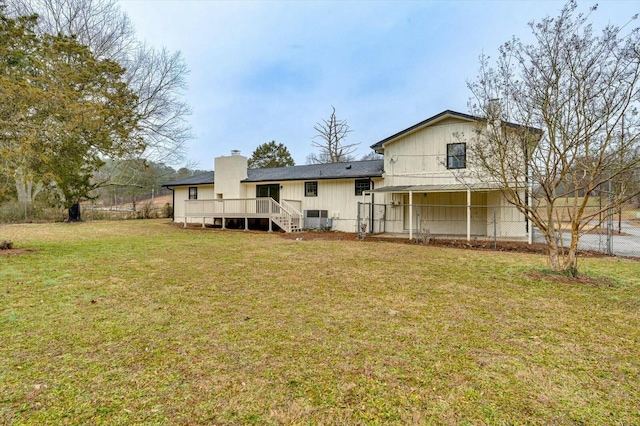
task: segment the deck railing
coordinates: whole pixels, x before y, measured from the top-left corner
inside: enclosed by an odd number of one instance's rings
[[[268,197],[260,197],[258,198],[228,199],[190,200],[185,200],[184,226],[187,226],[188,219],[198,218],[202,218],[202,225],[205,226],[206,219],[213,219],[220,218],[224,228],[224,220],[228,218],[243,218],[246,220],[250,218],[267,218],[287,232],[292,232],[301,228],[302,220],[302,214],[292,205],[291,201],[283,201],[283,205]]]

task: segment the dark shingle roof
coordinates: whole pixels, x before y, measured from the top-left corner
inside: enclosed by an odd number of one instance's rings
[[[250,169],[247,170],[248,177],[242,182],[288,181],[286,180],[336,179],[382,177],[384,161],[381,158],[376,160],[370,160],[336,163],[292,166],[272,168]],[[207,172],[167,183],[161,186],[167,187],[210,184],[214,184],[214,172]]]
[[[385,143],[400,137],[422,127],[437,121],[446,116],[461,118],[461,119],[473,121],[486,121],[486,119],[479,117],[454,111],[450,110],[446,110],[444,111],[405,129],[378,142],[370,146],[374,150],[381,148]],[[514,128],[525,128],[536,133],[541,133],[542,130],[531,127],[522,126],[515,123],[507,122],[503,122],[504,125]]]
[[[162,185],[163,187],[184,186],[190,185],[209,184],[214,184],[214,172],[209,171],[195,175],[190,177],[172,181]]]
[[[248,178],[243,182],[277,181],[290,180],[327,179],[377,177],[382,177],[384,161],[380,159],[376,160],[369,160],[337,163],[304,165],[273,168],[251,169],[248,170]]]

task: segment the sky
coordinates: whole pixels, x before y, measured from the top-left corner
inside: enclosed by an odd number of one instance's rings
[[[134,24],[138,38],[157,48],[180,51],[189,69],[185,97],[192,109],[189,120],[194,137],[188,144],[186,160],[192,168],[212,170],[214,158],[238,150],[248,158],[258,145],[273,140],[286,145],[297,165],[305,164],[307,155],[317,151],[311,144],[316,132],[313,126],[330,116],[333,105],[338,119],[346,120],[352,131],[344,143],[357,145],[356,157],[360,158],[370,152],[370,145],[447,109],[467,113],[470,94],[466,83],[476,79],[479,55],[485,54],[495,58],[500,45],[516,36],[525,41],[532,39],[527,23],[558,14],[565,1],[287,1],[119,0],[120,6]],[[589,19],[597,30],[607,24],[624,25],[640,10],[638,1],[601,1]],[[595,3],[581,1],[578,10],[585,12]]]

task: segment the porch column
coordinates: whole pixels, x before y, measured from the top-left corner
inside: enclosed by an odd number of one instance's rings
[[[413,212],[412,195],[412,191],[409,191],[409,239],[412,240],[413,238]]]
[[[529,225],[528,230],[528,244],[532,244],[533,242],[533,232],[534,223],[530,220],[527,217],[528,225]],[[529,202],[529,206],[530,212],[533,208],[533,181],[534,180],[530,179],[529,196],[528,200]]]
[[[471,192],[469,188],[467,191],[467,241],[471,241]]]
[[[183,228],[187,228],[187,215],[189,211],[188,208],[188,202],[186,199],[184,202],[184,223]]]

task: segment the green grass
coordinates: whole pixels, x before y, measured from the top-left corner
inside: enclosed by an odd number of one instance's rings
[[[639,424],[640,420],[640,262],[614,259],[582,259],[579,267],[588,274],[610,278],[607,285],[564,284],[532,278],[528,271],[546,267],[545,257],[439,248],[390,242],[290,240],[268,233],[183,230],[160,220],[0,226],[0,238],[37,251],[17,256],[0,256],[0,424],[487,424]]]

